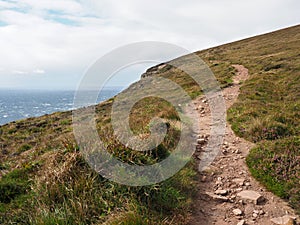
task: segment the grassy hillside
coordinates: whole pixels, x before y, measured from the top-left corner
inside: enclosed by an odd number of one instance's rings
[[[0,127],[0,224],[169,224],[183,224],[194,192],[196,171],[195,173],[192,161],[175,176],[159,184],[145,187],[129,187],[110,182],[91,170],[84,160],[74,140],[72,132],[72,112],[63,112],[11,123]],[[299,130],[300,84],[299,80],[300,74],[300,26],[290,28],[202,51],[196,53],[212,68],[222,87],[230,86],[235,72],[232,64],[241,64],[248,68],[251,78],[244,83],[238,101],[228,112],[228,118],[235,132],[240,136],[257,143],[257,147],[250,152],[247,162],[253,175],[276,194],[286,199],[299,211],[300,193],[299,173],[300,157],[299,147],[300,143]],[[174,108],[162,99],[147,98],[135,105],[130,118],[132,128],[136,133],[149,134],[148,122],[156,115],[165,119],[170,126],[167,137],[162,144],[152,151],[140,153],[128,149],[117,141],[112,133],[110,113],[113,98],[96,106],[97,119],[97,128],[102,140],[107,144],[110,152],[123,161],[139,165],[152,164],[166,157],[175,148],[178,131],[176,124],[178,116]],[[177,69],[168,66],[156,72],[156,76],[162,76],[177,82],[194,98],[202,92],[193,80]]]
[[[11,123],[1,127],[1,153],[0,167],[2,175],[0,182],[0,224],[101,224],[105,223],[110,224],[169,224],[176,219],[180,224],[184,222],[191,197],[193,193],[195,172],[191,164],[180,171],[177,175],[162,183],[155,185],[143,187],[129,187],[111,182],[93,171],[86,163],[74,140],[71,124],[71,112],[64,112]],[[163,144],[149,152],[141,153],[128,149],[117,141],[112,134],[109,116],[113,100],[111,99],[97,106],[97,128],[102,139],[108,146],[108,150],[121,160],[129,163],[141,165],[154,163],[164,158],[171,151],[175,141],[176,131],[171,125],[168,135]],[[145,126],[152,115],[158,114],[165,118],[171,117],[173,121],[177,119],[174,109],[166,102],[153,99],[144,99],[134,109],[132,116],[133,130],[147,133]],[[144,105],[148,105],[145,110]]]

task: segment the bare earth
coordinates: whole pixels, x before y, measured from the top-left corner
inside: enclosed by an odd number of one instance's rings
[[[190,225],[209,225],[213,224],[222,225],[243,225],[247,224],[270,225],[275,224],[270,219],[281,217],[288,215],[295,219],[294,223],[299,225],[296,221],[300,219],[295,216],[294,211],[285,202],[268,191],[253,178],[251,176],[245,163],[245,158],[254,144],[236,136],[232,130],[229,124],[227,124],[223,145],[221,147],[222,151],[206,171],[199,173],[198,193],[193,208],[189,222]],[[236,100],[239,93],[240,83],[244,81],[248,78],[248,69],[241,65],[234,65],[238,72],[234,78],[234,85],[223,90],[223,94],[226,104],[227,110]],[[193,102],[198,111],[199,109],[201,130],[198,138],[209,138],[211,123],[209,105],[203,97],[198,99]],[[255,191],[263,197],[264,201],[258,204],[246,200],[242,200],[237,194],[244,190],[248,190]],[[203,146],[199,145],[195,154],[195,159],[201,158]],[[242,215],[235,215],[234,212],[238,214]]]

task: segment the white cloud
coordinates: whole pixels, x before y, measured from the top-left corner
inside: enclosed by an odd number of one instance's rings
[[[1,0],[0,3],[0,7],[5,8],[14,8],[30,10],[32,12],[36,12],[34,13],[40,12],[44,10],[48,10],[59,11],[66,13],[81,13],[83,9],[82,5],[79,2],[71,0],[43,0],[39,1],[33,0],[25,0],[19,1],[17,0],[13,0],[9,2]]]
[[[16,4],[12,2],[5,1],[1,0],[0,3],[0,8],[3,9],[12,8],[16,6]]]
[[[32,72],[35,74],[45,74],[45,71],[41,69],[36,69]]]
[[[22,75],[27,74],[29,73],[27,71],[15,70],[11,72],[13,73],[12,74]]]
[[[262,2],[257,0],[247,1],[230,0],[226,1],[220,0],[203,1],[195,0],[182,1],[176,0],[157,1],[129,0],[120,1],[112,0],[44,0],[40,1],[32,0],[12,1],[8,2],[0,0],[0,67],[8,71],[37,71],[39,67],[48,81],[44,84],[37,84],[48,86],[54,85],[60,80],[70,80],[69,84],[74,86],[87,67],[98,58],[110,50],[127,43],[148,40],[164,41],[179,45],[193,51],[234,40],[298,23],[300,18],[297,10],[300,6],[300,2],[296,0],[267,0]],[[1,75],[1,82],[7,75],[2,71]],[[34,81],[27,84],[35,85]],[[7,25],[1,26],[1,21]]]

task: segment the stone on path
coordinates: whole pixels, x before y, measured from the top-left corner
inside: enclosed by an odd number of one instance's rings
[[[199,138],[198,140],[197,138],[197,143],[200,144],[205,144],[206,140],[203,138]]]
[[[222,196],[227,195],[228,191],[226,190],[221,190],[219,189],[215,191],[215,194],[218,195],[224,195]]]
[[[239,209],[234,209],[233,212],[234,215],[238,216],[242,215],[242,211]]]
[[[294,219],[287,215],[285,215],[285,216],[277,218],[275,218],[271,219],[271,222],[275,225],[294,225]]]
[[[229,199],[226,197],[214,194],[214,193],[209,192],[205,192],[205,194],[212,198],[212,199],[217,201],[220,202],[227,202]]]
[[[245,220],[241,220],[237,225],[245,225]]]
[[[254,204],[258,204],[264,200],[263,196],[261,195],[257,192],[249,190],[244,190],[237,194],[237,196],[244,200],[249,200],[253,202]]]
[[[243,178],[236,178],[232,180],[232,181],[240,186],[243,186],[245,181],[245,179]]]

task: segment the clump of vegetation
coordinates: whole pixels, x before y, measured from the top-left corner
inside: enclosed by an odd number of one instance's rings
[[[256,147],[252,150],[247,158],[247,163],[253,175],[266,186],[266,187],[277,195],[289,201],[294,208],[300,213],[299,209],[300,195],[300,185],[299,181],[300,173],[300,161],[299,157],[300,153],[300,137],[289,137],[287,138],[281,139],[274,141],[263,141]]]
[[[43,165],[26,167],[12,171],[3,178],[0,184],[1,201],[0,220],[1,224],[8,224],[11,222],[17,222],[19,224],[102,224],[106,222],[109,224],[116,224],[120,222],[123,224],[138,224],[142,221],[147,224],[168,224],[167,221],[174,219],[175,212],[184,217],[184,214],[180,211],[188,209],[190,200],[195,184],[194,180],[195,174],[191,166],[187,167],[180,171],[178,175],[160,184],[142,187],[130,187],[112,182],[102,177],[88,166],[79,151],[58,151],[47,158]],[[115,218],[110,215],[121,214]],[[179,219],[183,222],[185,217]],[[126,213],[128,209],[131,214]],[[23,204],[19,201],[24,200]]]
[[[27,171],[24,169],[16,169],[3,176],[0,183],[0,202],[3,203],[9,203],[14,199],[20,195],[21,195],[25,194],[29,187],[28,176]]]
[[[22,154],[21,153],[29,150],[33,147],[32,146],[28,144],[23,144],[25,145],[20,146],[17,152],[18,154]]]

